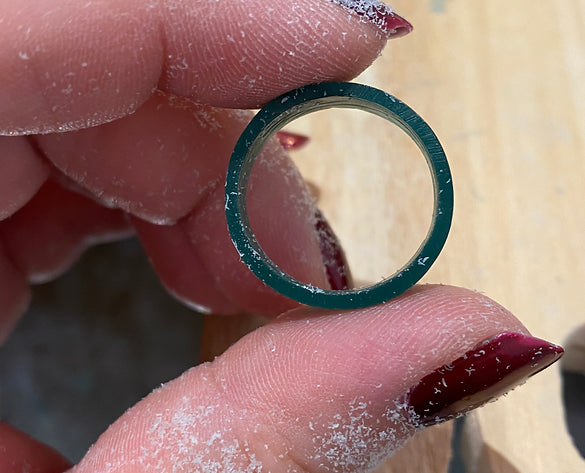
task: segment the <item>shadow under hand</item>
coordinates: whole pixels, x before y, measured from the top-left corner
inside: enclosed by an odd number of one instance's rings
[[[54,282],[33,288],[33,303],[9,340],[0,350],[0,416],[5,421],[50,445],[76,463],[87,449],[108,426],[127,409],[159,385],[179,375],[198,361],[201,330],[201,317],[172,299],[164,290],[150,266],[138,242],[134,239],[114,244],[96,247],[88,251],[72,269]]]

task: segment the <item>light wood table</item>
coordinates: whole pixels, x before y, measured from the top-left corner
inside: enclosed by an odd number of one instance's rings
[[[531,1],[395,0],[392,5],[416,26],[412,35],[390,43],[380,59],[357,80],[383,89],[402,99],[427,120],[442,141],[452,168],[456,200],[454,222],[446,248],[424,280],[464,286],[480,290],[512,310],[535,335],[562,344],[585,320],[583,311],[585,267],[581,260],[585,243],[585,0]],[[301,121],[292,128],[310,135],[313,146],[293,154],[306,178],[319,189],[319,203],[341,237],[357,277],[364,282],[394,271],[417,247],[427,229],[431,204],[430,179],[423,159],[393,127],[362,112],[324,112]],[[468,472],[497,473],[575,473],[585,471],[585,462],[573,446],[564,423],[559,370],[559,365],[544,372],[505,398],[469,416],[464,435],[464,450]],[[450,424],[429,430],[379,471],[390,472],[446,472],[448,460]],[[225,320],[207,326],[208,333],[225,333],[225,343],[249,327],[241,320],[235,328]],[[220,345],[207,348],[207,356],[222,349]]]

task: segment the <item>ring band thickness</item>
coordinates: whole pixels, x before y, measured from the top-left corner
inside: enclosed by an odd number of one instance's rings
[[[243,261],[260,280],[278,292],[301,303],[312,306],[336,309],[349,309],[373,306],[387,301],[401,294],[420,280],[437,258],[444,245],[449,232],[452,219],[454,198],[450,169],[443,149],[437,137],[427,123],[407,105],[384,91],[356,83],[331,82],[305,86],[282,95],[269,103],[258,112],[241,135],[234,149],[228,166],[225,189],[225,211],[229,232],[235,247]],[[362,110],[379,116],[400,127],[417,145],[425,158],[431,173],[434,191],[433,215],[429,231],[417,251],[405,265],[391,276],[374,285],[359,289],[337,290],[322,289],[296,280],[279,268],[265,253],[256,239],[249,222],[246,203],[248,180],[255,161],[267,140],[293,120],[310,113],[331,108],[350,108]]]

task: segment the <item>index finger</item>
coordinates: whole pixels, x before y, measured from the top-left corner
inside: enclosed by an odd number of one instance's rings
[[[277,95],[307,83],[351,78],[368,66],[379,53],[388,37],[405,35],[411,28],[410,24],[379,1],[313,0],[224,0],[220,1],[140,0],[50,0],[31,2],[4,0],[0,27],[0,134],[27,134],[74,130],[107,122],[133,112],[157,89],[190,98],[198,102],[222,107],[247,108],[256,107]]]

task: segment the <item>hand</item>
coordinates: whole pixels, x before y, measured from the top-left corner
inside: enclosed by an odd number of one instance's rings
[[[558,359],[561,349],[533,338],[509,312],[479,294],[451,287],[422,286],[382,306],[341,313],[301,308],[261,285],[239,260],[224,226],[223,186],[226,164],[234,143],[249,118],[248,112],[215,107],[253,108],[283,92],[310,82],[350,79],[366,67],[379,53],[390,31],[407,32],[409,24],[382,9],[375,15],[358,15],[341,5],[355,2],[318,0],[152,2],[107,0],[87,2],[54,0],[54,5],[30,5],[12,0],[5,2],[0,30],[0,49],[4,73],[0,77],[0,133],[22,136],[0,138],[0,282],[1,332],[6,338],[27,303],[29,282],[43,282],[65,270],[86,245],[136,232],[168,290],[188,303],[215,313],[252,312],[280,318],[241,340],[213,363],[199,366],[145,398],[109,428],[75,469],[79,473],[154,471],[261,471],[364,471],[401,446],[418,428],[440,422],[482,404]],[[282,147],[276,141],[267,148],[253,179],[248,211],[257,235],[269,255],[287,272],[314,285],[339,287],[348,282],[341,252]],[[61,472],[69,466],[59,455],[4,424],[0,430],[0,471],[17,472],[27,463],[34,472]],[[464,359],[460,356],[484,341],[499,335]],[[452,368],[436,371],[448,362]]]

